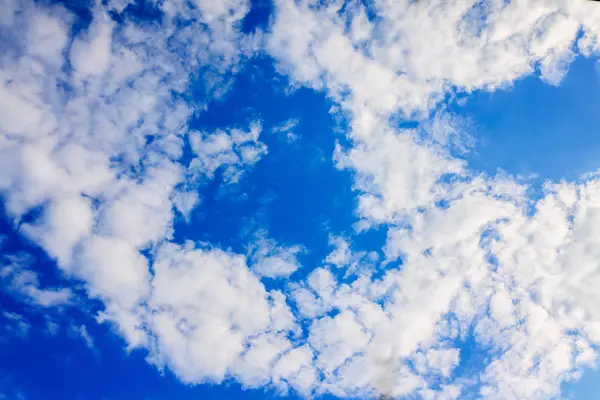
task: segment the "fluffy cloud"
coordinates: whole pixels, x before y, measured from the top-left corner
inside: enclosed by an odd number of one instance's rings
[[[266,146],[258,140],[262,127],[259,121],[255,121],[250,124],[248,131],[236,128],[227,131],[219,129],[215,132],[189,132],[189,138],[191,147],[196,156],[190,163],[191,170],[212,179],[218,169],[223,169],[224,180],[229,183],[235,183],[240,179],[245,169],[253,165],[261,159],[267,152]]]
[[[239,25],[249,8],[247,1],[215,2],[170,2],[160,5],[161,20],[157,26],[140,24],[127,13],[127,3],[117,1],[93,6],[91,26],[79,31],[72,27],[76,17],[61,7],[14,2],[2,10],[2,31],[12,35],[2,56],[1,135],[0,146],[0,190],[9,216],[18,224],[20,231],[54,258],[65,276],[83,281],[89,296],[103,301],[105,306],[97,319],[111,323],[127,342],[129,348],[144,347],[150,351],[149,360],[157,366],[170,368],[181,380],[189,383],[218,382],[233,376],[249,388],[272,383],[284,392],[291,387],[309,394],[317,372],[309,365],[313,352],[290,339],[300,331],[282,292],[266,290],[243,256],[215,249],[170,243],[175,208],[186,217],[200,200],[195,190],[205,180],[213,179],[217,171],[222,171],[225,183],[235,182],[268,151],[259,138],[262,128],[260,121],[250,122],[248,127],[231,127],[209,132],[190,131],[186,124],[194,111],[201,112],[211,100],[225,95],[242,60],[251,55],[259,37],[240,34]],[[47,307],[68,302],[72,293],[67,289],[40,289],[37,275],[12,262],[2,268],[2,277],[9,289],[33,302]],[[283,247],[266,238],[252,247],[253,268],[268,276],[287,275],[297,268],[298,246]],[[186,141],[195,155],[187,167],[180,162]],[[84,325],[74,331],[92,348],[93,341]],[[190,85],[201,96],[191,105],[184,100]],[[114,22],[108,11],[120,14],[121,23]]]
[[[576,43],[588,51],[595,50],[599,14],[596,6],[585,2],[550,1],[531,1],[505,2],[500,0],[478,1],[443,1],[415,2],[407,1],[378,1],[368,6],[358,3],[346,5],[340,0],[317,6],[313,1],[290,2],[276,1],[276,17],[267,47],[280,61],[280,68],[302,83],[317,87],[327,87],[332,94],[342,99],[349,88],[351,93],[349,101],[356,106],[366,106],[381,112],[401,112],[406,115],[432,106],[450,86],[463,91],[485,88],[491,90],[509,84],[522,75],[533,73],[538,65],[543,78],[555,84],[559,81],[573,56],[571,45],[575,41],[579,29],[584,29],[584,37]]]
[[[253,271],[258,275],[271,278],[286,277],[290,275],[300,267],[297,257],[304,249],[300,246],[296,245],[287,247],[279,245],[272,239],[266,237],[266,232],[261,231],[256,235],[256,239],[251,245],[249,249],[250,258],[253,264]]]
[[[281,292],[267,292],[258,278],[250,272],[243,256],[234,255],[215,249],[204,249],[189,244],[185,246],[167,245],[158,251],[154,265],[154,278],[152,282],[152,294],[149,301],[148,324],[150,328],[152,345],[156,348],[155,363],[166,364],[176,372],[181,379],[187,382],[220,382],[233,372],[239,374],[241,381],[249,386],[253,386],[270,381],[278,357],[293,347],[287,336],[296,328],[293,317]]]

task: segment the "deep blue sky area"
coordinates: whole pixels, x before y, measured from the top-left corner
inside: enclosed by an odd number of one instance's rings
[[[225,184],[219,170],[214,180],[202,183],[198,189],[201,201],[186,223],[181,217],[175,221],[173,241],[196,240],[244,254],[257,231],[264,231],[280,245],[300,245],[307,250],[299,255],[302,267],[292,275],[291,280],[303,279],[321,264],[332,248],[327,242],[331,233],[351,239],[354,250],[382,249],[387,235],[385,227],[358,234],[351,228],[358,220],[355,210],[359,193],[353,190],[353,172],[337,169],[332,158],[336,142],[347,143],[340,120],[330,112],[333,102],[325,93],[304,88],[289,89],[287,78],[278,72],[272,58],[263,54],[247,62],[224,97],[211,103],[207,110],[195,113],[189,128],[203,133],[229,127],[247,127],[254,119],[262,122],[261,140],[269,152],[244,174],[239,183]],[[145,350],[126,352],[125,343],[110,325],[97,323],[95,316],[101,305],[85,298],[85,287],[59,274],[54,262],[22,235],[1,208],[0,233],[0,255],[28,253],[43,285],[59,286],[66,282],[78,293],[78,306],[59,311],[30,307],[0,290],[0,390],[8,399],[53,400],[275,399],[280,397],[271,389],[243,390],[238,383],[228,381],[221,385],[184,385],[169,370],[161,371],[147,362]],[[466,117],[475,143],[470,151],[462,155],[474,170],[493,175],[502,170],[512,175],[523,175],[536,185],[545,180],[576,179],[583,173],[600,169],[600,78],[595,59],[580,58],[572,64],[566,77],[559,87],[550,86],[536,77],[522,78],[511,87],[491,93],[480,91],[464,96],[461,103],[448,104],[448,108]],[[469,378],[487,353],[469,336],[460,346],[464,356],[454,376]],[[598,399],[600,374],[591,370],[580,383],[564,385],[564,392],[577,400]],[[243,23],[245,33],[268,28],[273,9],[269,1],[257,0]],[[63,4],[81,18],[76,29],[85,29],[90,21],[89,2],[66,0]],[[161,18],[155,8],[142,1],[127,11],[136,18]],[[299,120],[293,131],[298,139],[291,141],[272,129],[291,119]],[[264,279],[267,288],[286,289],[290,282]],[[82,325],[94,344],[87,343],[81,333]],[[188,151],[184,164],[193,156]]]
[[[285,81],[274,73],[272,63],[269,59],[262,59],[250,64],[237,80],[227,99],[212,105],[207,112],[201,113],[191,124],[192,128],[201,131],[210,131],[223,126],[246,126],[254,119],[263,120],[263,131],[260,140],[267,145],[268,154],[249,171],[239,183],[225,186],[219,178],[202,189],[203,202],[193,213],[193,218],[199,222],[187,230],[182,228],[181,233],[184,237],[196,236],[200,240],[207,240],[239,250],[238,243],[247,243],[246,231],[264,227],[278,240],[304,243],[310,248],[320,252],[327,243],[327,231],[341,232],[349,227],[355,219],[353,212],[355,205],[351,173],[335,169],[332,159],[335,141],[331,134],[335,123],[328,111],[332,104],[322,95],[306,89],[300,89],[290,94],[284,92]],[[290,119],[296,119],[300,122],[293,130],[298,139],[289,143],[283,134],[273,133],[272,128]]]

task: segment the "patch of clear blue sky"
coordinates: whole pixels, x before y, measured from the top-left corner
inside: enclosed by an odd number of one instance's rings
[[[264,58],[251,62],[237,79],[231,92],[225,100],[212,104],[206,112],[201,113],[190,123],[193,129],[208,131],[229,126],[246,126],[254,119],[260,119],[264,125],[260,140],[267,145],[268,154],[246,173],[239,183],[223,185],[219,175],[200,189],[202,202],[192,213],[190,224],[180,221],[176,227],[176,240],[190,239],[207,241],[242,253],[257,231],[263,229],[280,243],[289,245],[300,244],[310,250],[301,256],[305,265],[315,267],[332,250],[328,245],[328,234],[353,234],[352,224],[358,220],[354,212],[357,204],[356,193],[352,191],[353,178],[351,172],[336,169],[333,160],[335,140],[344,141],[345,137],[337,128],[339,124],[329,112],[333,104],[323,94],[307,89],[300,89],[291,93],[285,92],[288,82],[275,72],[272,60]],[[372,249],[374,240],[382,247],[386,232],[376,230],[356,236],[355,243],[359,248]],[[299,121],[293,132],[298,138],[290,143],[282,133],[273,133],[272,128],[290,119]],[[302,270],[293,277],[297,278],[311,271]]]
[[[563,384],[563,394],[566,398],[574,400],[598,400],[600,397],[600,370],[596,369],[588,369],[580,380],[572,383]]]
[[[472,134],[476,141],[475,148],[467,157],[470,167],[493,175],[499,168],[513,175],[538,175],[541,180],[573,180],[588,172],[594,171],[600,167],[600,81],[595,59],[578,58],[571,66],[565,78],[558,87],[549,85],[532,76],[521,79],[510,88],[493,92],[479,91],[466,98],[466,105],[462,107],[455,104],[450,108],[460,115],[470,119]]]
[[[192,128],[200,130],[213,130],[234,125],[245,126],[253,119],[262,119],[264,130],[260,140],[267,144],[269,152],[238,184],[223,186],[219,179],[200,188],[202,203],[193,213],[191,223],[177,222],[175,240],[193,239],[206,241],[241,252],[257,229],[267,229],[271,237],[284,244],[301,244],[311,251],[300,257],[304,267],[292,279],[300,279],[316,267],[329,250],[326,239],[330,233],[351,235],[356,201],[350,172],[336,170],[331,159],[335,140],[345,140],[329,111],[331,103],[324,94],[302,88],[290,94],[285,92],[287,81],[277,74],[270,59],[262,58],[251,62],[238,77],[229,95],[192,121]],[[0,331],[0,390],[7,387],[20,388],[31,400],[40,399],[251,399],[276,398],[275,392],[261,390],[243,391],[238,384],[185,386],[167,371],[161,375],[144,360],[145,352],[124,353],[124,343],[105,325],[99,325],[90,317],[99,306],[93,302],[82,304],[83,310],[66,312],[58,316],[63,328],[55,337],[45,333],[46,319],[40,312],[13,301],[7,295],[0,293],[2,311],[22,313],[32,326],[26,338],[8,337],[4,330]],[[572,178],[600,167],[600,87],[593,61],[580,59],[574,63],[561,87],[551,87],[532,77],[519,80],[512,88],[494,93],[478,92],[466,97],[466,105],[449,107],[472,121],[477,146],[465,157],[473,168],[493,174],[499,167],[513,174],[539,174],[542,179]],[[55,283],[58,278],[52,261],[20,236],[5,218],[0,225],[0,232],[8,237],[2,249],[3,254],[27,251],[36,257],[36,268],[42,271],[44,283]],[[577,384],[565,385],[565,393],[571,393],[576,400],[594,399],[600,389],[598,372],[591,371]],[[456,373],[456,377],[473,374],[486,355],[471,339],[461,345],[465,357]],[[243,24],[246,31],[267,26],[271,8],[269,1],[257,0]],[[270,128],[290,118],[298,118],[297,141],[290,143],[270,132]],[[385,233],[383,229],[353,238],[358,248],[371,249],[383,243]],[[94,340],[97,352],[90,351],[82,340],[68,334],[68,327],[85,324]],[[65,4],[81,16],[81,29],[85,29],[89,16],[86,1],[68,0]],[[155,10],[141,2],[129,11],[138,18],[157,18]],[[285,281],[271,282],[268,287],[285,287]]]

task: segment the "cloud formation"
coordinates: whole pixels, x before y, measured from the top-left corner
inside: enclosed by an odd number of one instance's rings
[[[0,80],[0,192],[8,215],[22,234],[45,250],[66,277],[83,282],[89,296],[101,300],[105,307],[98,319],[113,324],[131,349],[144,348],[152,365],[172,370],[183,383],[219,383],[232,377],[248,388],[267,386],[311,396],[328,393],[342,397],[411,396],[427,399],[453,399],[471,396],[489,399],[543,399],[558,395],[561,383],[576,378],[583,367],[595,364],[600,336],[598,312],[600,181],[595,174],[576,182],[548,182],[540,199],[528,198],[527,186],[511,176],[475,174],[454,150],[468,151],[462,125],[436,108],[446,94],[502,89],[524,75],[535,74],[550,84],[559,84],[574,57],[599,51],[600,8],[584,2],[550,1],[377,1],[368,7],[359,2],[276,1],[270,33],[243,34],[240,23],[251,7],[246,0],[161,2],[156,21],[137,21],[124,0],[93,5],[90,27],[76,29],[75,16],[63,7],[13,0],[0,10]],[[207,131],[189,130],[188,120],[226,94],[236,73],[257,50],[266,50],[292,83],[326,91],[349,121],[347,147],[338,143],[334,156],[337,167],[354,172],[359,231],[382,226],[388,231],[385,247],[356,253],[347,239],[331,236],[332,253],[302,281],[293,282],[283,290],[268,289],[260,278],[286,278],[299,268],[300,246],[284,246],[260,233],[248,247],[248,256],[207,244],[172,241],[176,209],[187,219],[201,199],[195,188],[221,172],[225,183],[235,183],[269,151],[260,140],[261,121]],[[5,284],[41,307],[62,304],[72,298],[69,289],[41,290],[36,274],[12,262],[0,272]],[[486,357],[474,368],[460,349],[467,341]],[[398,116],[418,120],[422,129],[400,129],[392,123]],[[298,122],[291,120],[273,130],[289,136]],[[188,145],[193,155],[189,164],[182,159]],[[92,342],[84,325],[79,332],[88,344]],[[386,270],[377,276],[372,265]],[[347,269],[342,279],[336,271]]]
[[[471,393],[483,398],[548,398],[558,394],[560,382],[577,377],[578,369],[595,362],[595,318],[583,280],[594,281],[599,265],[586,242],[596,236],[585,227],[594,218],[597,180],[592,177],[582,183],[547,183],[541,200],[527,198],[527,187],[510,177],[474,175],[464,161],[454,156],[446,139],[456,128],[440,121],[429,124],[429,140],[416,130],[395,128],[390,122],[396,113],[417,119],[427,115],[446,93],[499,89],[528,74],[537,73],[550,84],[559,84],[576,52],[590,54],[596,51],[599,8],[585,2],[452,2],[374,2],[370,7],[333,2],[327,5],[277,2],[276,17],[268,46],[279,62],[279,67],[300,83],[325,90],[340,102],[351,119],[349,135],[354,142],[350,148],[337,147],[337,166],[355,171],[355,187],[360,193],[358,213],[362,218],[359,230],[382,224],[389,226],[385,250],[386,261],[402,260],[402,267],[375,281],[362,276],[349,286],[337,284],[326,270],[316,270],[309,280],[309,289],[301,289],[295,296],[305,314],[314,317],[334,309],[339,312],[327,326],[327,340],[316,341],[317,365],[325,353],[322,369],[329,372],[328,381],[341,395],[356,396],[358,390],[371,388],[395,398],[415,394],[422,398],[457,398]],[[471,339],[490,361],[471,377],[452,376],[460,364],[460,347],[449,345]],[[332,318],[325,317],[311,323],[316,328]],[[352,322],[358,324],[357,336],[350,335]],[[344,324],[336,340],[335,324]]]

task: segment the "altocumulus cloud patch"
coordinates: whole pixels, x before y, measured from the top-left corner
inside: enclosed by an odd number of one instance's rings
[[[241,0],[137,2],[115,0],[85,4],[4,0],[0,9],[0,190],[6,223],[0,281],[12,308],[3,313],[2,341],[35,339],[35,326],[23,314],[43,315],[46,335],[60,335],[61,321],[69,321],[67,331],[102,361],[102,348],[92,325],[106,326],[132,358],[118,359],[125,364],[141,353],[158,380],[164,371],[188,385],[235,383],[245,389],[261,389],[274,396],[357,398],[377,397],[439,399],[545,399],[559,397],[562,383],[576,380],[584,369],[596,365],[600,333],[600,181],[593,170],[574,180],[548,180],[533,198],[526,178],[500,173],[481,173],[470,167],[467,156],[477,138],[450,102],[477,91],[499,92],[527,77],[558,87],[577,57],[594,57],[600,49],[600,6],[587,1],[332,1],[324,2],[276,0],[268,4]],[[332,210],[301,208],[281,195],[313,174],[336,176],[354,194],[338,205],[324,186],[319,194]],[[302,236],[279,228],[268,217],[273,206],[292,216],[301,209],[314,224]],[[215,240],[198,240],[211,215],[236,215],[245,210],[237,228]],[[278,153],[294,156],[274,158],[282,171],[303,165],[302,173],[270,185],[252,172]],[[269,103],[251,90],[238,90],[238,82],[262,82],[274,89]],[[27,396],[27,390],[12,379],[8,365],[3,396]],[[205,207],[209,191],[226,201],[227,209]],[[301,98],[309,90],[328,100],[288,103],[282,99]],[[202,124],[216,106],[222,125]],[[297,242],[295,237],[323,237],[320,246]],[[330,122],[315,126],[316,118],[327,105]],[[256,208],[243,206],[266,185]],[[92,316],[93,320],[76,323],[73,309]],[[345,220],[328,218],[340,210],[349,210]],[[33,255],[7,244],[25,242]],[[290,110],[274,112],[282,104],[290,104]]]

